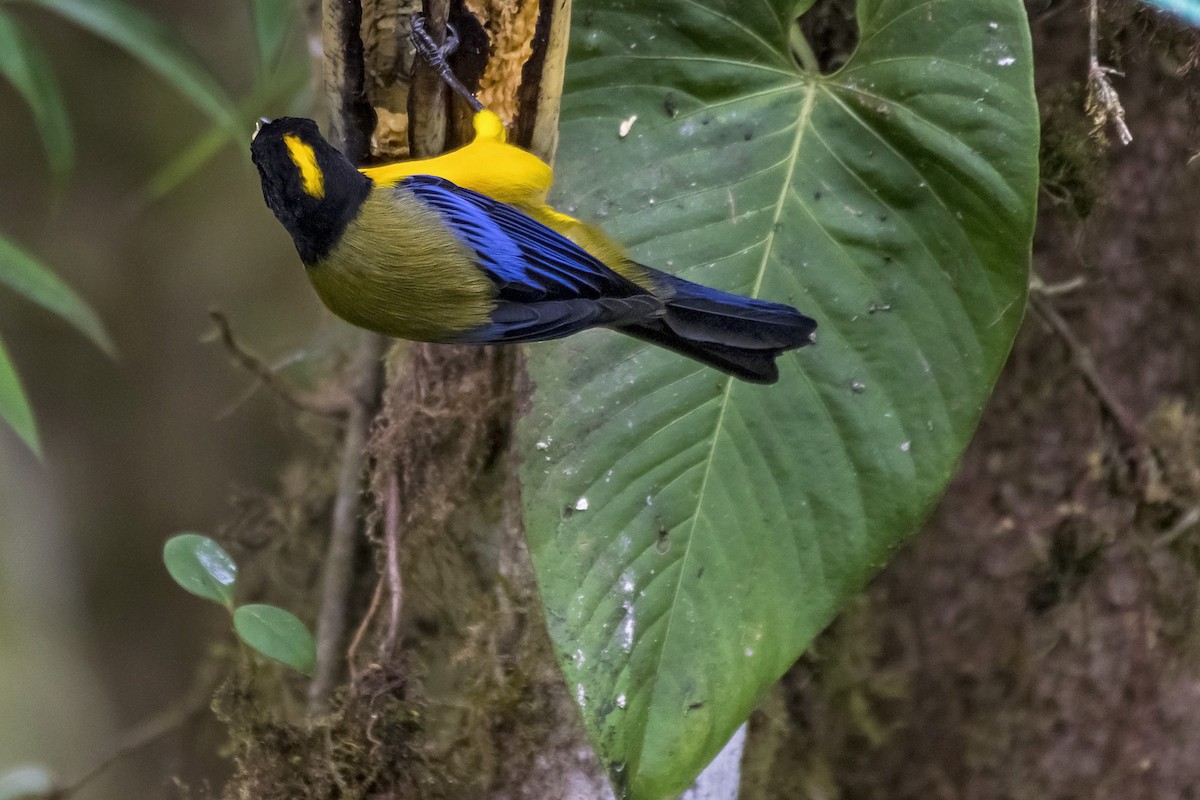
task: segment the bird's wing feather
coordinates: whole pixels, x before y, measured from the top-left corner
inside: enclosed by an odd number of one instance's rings
[[[463,343],[505,342],[510,343],[542,341],[564,337],[591,327],[623,325],[653,318],[661,309],[661,303],[650,294],[626,298],[615,298],[554,300],[531,303],[500,302],[490,315],[491,322],[466,332],[456,340]]]
[[[461,335],[460,342],[528,342],[562,337],[590,327],[617,324],[650,317],[662,311],[662,301],[605,265],[573,242],[511,206],[434,176],[418,175],[399,181],[394,191],[411,193],[418,201],[439,215],[449,230],[475,253],[478,266],[496,286],[497,296],[490,323]]]
[[[397,191],[409,191],[423,204],[437,213],[449,229],[478,255],[479,265],[496,285],[502,300],[531,302],[582,298],[625,297],[645,294],[646,290],[618,274],[570,240],[511,206],[434,176],[418,175],[406,179],[397,184]]]

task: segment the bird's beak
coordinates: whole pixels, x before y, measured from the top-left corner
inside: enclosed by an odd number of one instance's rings
[[[252,141],[257,137],[261,130],[264,125],[269,123],[271,120],[262,116],[255,124],[254,133],[252,137]]]

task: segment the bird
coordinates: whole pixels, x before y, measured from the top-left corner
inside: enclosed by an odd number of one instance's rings
[[[265,202],[291,237],[317,295],[334,314],[355,325],[393,337],[424,342],[464,344],[525,343],[561,338],[589,328],[608,328],[667,349],[750,383],[769,384],[778,382],[777,356],[813,342],[817,322],[789,305],[737,295],[694,283],[637,262],[601,229],[553,209],[546,200],[554,177],[551,167],[531,153],[508,143],[500,117],[480,106],[474,116],[474,138],[467,145],[440,156],[359,169],[323,137],[313,120],[294,117],[260,121],[251,144],[251,157],[259,173]]]

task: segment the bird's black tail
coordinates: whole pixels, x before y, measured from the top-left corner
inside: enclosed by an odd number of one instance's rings
[[[652,278],[662,289],[660,296],[666,300],[664,316],[645,321],[618,326],[620,331],[692,358],[733,376],[750,382],[769,384],[778,381],[778,370],[775,360],[782,352],[808,345],[817,326],[815,321],[789,306],[722,292],[647,268]]]

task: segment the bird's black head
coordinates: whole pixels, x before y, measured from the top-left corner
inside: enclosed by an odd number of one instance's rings
[[[372,182],[323,138],[314,122],[304,118],[281,118],[260,123],[251,144],[252,159],[260,173],[265,201],[292,237],[303,262],[310,266],[321,260],[336,244],[370,191]]]

